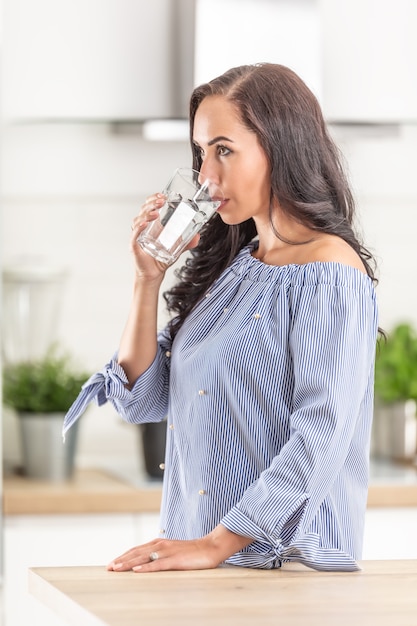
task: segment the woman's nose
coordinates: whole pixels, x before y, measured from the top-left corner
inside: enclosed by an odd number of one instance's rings
[[[212,182],[218,184],[219,182],[219,177],[215,167],[214,167],[212,162],[205,158],[201,166],[199,175],[198,180],[200,184],[203,184],[205,180],[209,179]]]

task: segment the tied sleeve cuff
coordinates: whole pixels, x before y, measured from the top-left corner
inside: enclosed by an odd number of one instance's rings
[[[334,547],[322,547],[320,536],[316,533],[311,532],[300,534],[287,544],[279,538],[270,537],[255,523],[235,507],[221,520],[221,524],[234,533],[245,536],[251,537],[255,540],[242,551],[233,555],[227,559],[227,563],[240,566],[267,569],[279,567],[282,562],[290,561],[299,562],[310,568],[320,571],[356,571],[360,569],[359,565],[351,555]]]
[[[62,433],[64,440],[66,433],[85,411],[88,405],[94,400],[98,406],[105,404],[109,397],[121,400],[127,400],[132,396],[131,391],[127,389],[128,381],[127,377],[122,367],[113,358],[102,370],[94,374],[84,383],[78,396],[66,414],[64,418]]]

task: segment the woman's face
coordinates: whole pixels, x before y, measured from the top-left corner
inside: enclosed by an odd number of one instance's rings
[[[200,104],[195,115],[193,135],[193,141],[201,156],[202,162],[201,171],[202,177],[208,178],[220,186],[224,193],[225,201],[218,210],[224,222],[230,225],[237,224],[253,217],[257,222],[268,220],[271,187],[270,180],[270,167],[266,156],[258,141],[256,134],[248,130],[241,122],[237,108],[222,96],[208,96]]]

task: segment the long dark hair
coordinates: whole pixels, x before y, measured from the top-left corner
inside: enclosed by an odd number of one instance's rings
[[[317,99],[301,79],[290,69],[281,65],[266,63],[236,67],[193,91],[190,101],[190,135],[194,169],[201,170],[201,158],[193,143],[194,118],[197,110],[204,98],[211,95],[222,95],[237,108],[246,127],[255,133],[270,163],[271,183],[270,221],[277,237],[283,239],[273,224],[273,200],[277,201],[282,211],[302,224],[316,231],[337,235],[347,242],[359,255],[369,276],[375,281],[372,255],[360,242],[354,230],[355,204],[342,164],[341,154],[328,133]],[[216,214],[203,228],[198,246],[192,250],[183,267],[175,273],[180,281],[164,294],[168,310],[176,315],[170,322],[170,337],[174,338],[186,317],[212,284],[232,261],[238,252],[256,236],[256,228],[252,219],[237,225],[227,225]]]

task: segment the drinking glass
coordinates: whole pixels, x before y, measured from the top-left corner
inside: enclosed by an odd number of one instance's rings
[[[199,172],[189,168],[177,168],[162,192],[166,197],[166,201],[159,211],[157,219],[149,223],[145,229],[138,238],[138,242],[143,249],[156,259],[166,264],[171,264],[175,262],[191,240],[201,229],[204,224],[212,217],[224,198],[223,194],[220,188],[208,179],[199,184]]]

